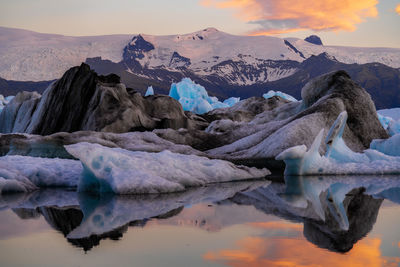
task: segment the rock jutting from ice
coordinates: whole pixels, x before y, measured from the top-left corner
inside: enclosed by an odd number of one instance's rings
[[[353,152],[346,144],[342,138],[347,119],[347,112],[343,111],[338,117],[332,126],[326,138],[325,143],[327,148],[324,156],[321,156],[319,152],[324,131],[323,128],[319,133],[308,151],[306,145],[297,146],[287,149],[281,153],[275,158],[278,160],[282,160],[286,163],[285,175],[295,175],[352,174],[400,174],[400,157],[388,156],[376,150],[370,149],[366,150],[362,153]]]
[[[329,129],[332,123],[342,111],[347,111],[349,119],[343,133],[343,139],[351,150],[361,152],[368,148],[373,139],[384,139],[390,137],[379,122],[374,104],[369,94],[361,87],[352,81],[347,73],[343,71],[338,71],[315,78],[309,82],[302,88],[302,101],[283,103],[275,106],[271,109],[265,109],[247,122],[246,121],[234,126],[232,130],[226,130],[216,137],[214,142],[219,141],[220,145],[207,151],[210,156],[216,157],[244,164],[264,164],[269,168],[268,161],[275,161],[276,156],[288,148],[304,145],[309,148],[321,129]],[[325,153],[326,147],[323,143],[320,152]],[[212,125],[218,127],[218,122],[213,120]],[[322,138],[326,137],[327,131],[323,131]],[[210,125],[207,129],[211,133],[213,132]],[[220,119],[229,119],[220,115]],[[218,114],[226,110],[220,109]],[[237,103],[233,108],[241,104]]]

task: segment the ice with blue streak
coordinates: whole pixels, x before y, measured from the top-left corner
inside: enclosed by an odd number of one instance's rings
[[[183,78],[180,82],[172,84],[170,89],[169,96],[179,101],[185,111],[189,111],[193,112],[197,114],[203,114],[217,108],[226,108],[231,106],[235,104],[240,101],[240,98],[230,98],[223,102],[220,102],[217,97],[210,97],[204,87],[194,82],[189,78]]]
[[[282,160],[286,163],[285,175],[308,175],[331,174],[400,174],[400,157],[385,154],[375,149],[368,149],[361,153],[353,152],[345,143],[342,137],[347,118],[347,112],[343,111],[337,118],[330,130],[325,141],[327,147],[325,155],[321,156],[319,152],[324,133],[324,129],[321,130],[315,139],[311,147],[308,151],[305,145],[296,146],[285,150],[276,157],[277,160]],[[385,149],[380,149],[385,153]],[[397,142],[396,138],[393,142]],[[382,142],[389,142],[387,140]]]
[[[155,95],[154,94],[154,90],[152,86],[149,86],[147,89],[146,94],[145,92],[145,96]]]

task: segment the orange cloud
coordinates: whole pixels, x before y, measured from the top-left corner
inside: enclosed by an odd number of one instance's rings
[[[344,254],[332,252],[319,248],[305,239],[302,234],[303,226],[300,224],[285,222],[258,222],[247,224],[254,227],[265,229],[269,232],[277,230],[284,233],[291,232],[288,236],[274,235],[270,237],[247,237],[237,242],[236,245],[237,249],[227,249],[214,252],[208,252],[202,257],[206,260],[217,262],[226,265],[238,267],[259,266],[270,266],[274,267],[283,266],[291,267],[300,266],[300,267],[311,266],[315,267],[322,266],[352,266],[357,267],[374,266],[398,266],[400,259],[399,257],[387,257],[383,256],[380,249],[381,241],[379,238],[372,238],[366,237],[354,245],[353,249]]]
[[[236,10],[236,13],[239,18],[250,23],[259,25],[260,29],[254,33],[259,34],[263,33],[270,34],[276,34],[307,29],[317,31],[340,31],[338,30],[353,31],[356,29],[356,25],[364,22],[366,18],[375,17],[379,14],[376,7],[378,0],[346,0],[342,1],[332,0],[317,1],[313,0],[305,0],[301,1],[295,0],[201,0],[202,6],[213,7],[223,9],[227,8]]]
[[[258,266],[286,266],[290,267],[301,266],[303,267],[308,266],[352,266],[356,267],[375,266],[397,266],[400,262],[400,258],[383,257],[380,251],[381,240],[376,238],[366,238],[362,240],[349,252],[345,254],[336,253],[321,249],[310,243],[305,240],[294,238],[281,237],[268,239],[256,237],[249,237],[242,240],[237,243],[240,249],[224,250],[216,252],[208,252],[202,257],[207,260],[217,262],[231,266],[239,267]]]
[[[398,5],[397,6],[395,10],[400,16],[400,4]]]

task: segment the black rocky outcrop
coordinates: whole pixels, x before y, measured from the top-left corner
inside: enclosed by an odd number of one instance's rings
[[[83,130],[114,132],[122,132],[152,130],[156,128],[204,128],[208,124],[198,116],[186,116],[179,102],[169,96],[161,95],[142,97],[140,93],[121,84],[118,76],[114,74],[103,76],[96,74],[87,64],[72,68],[66,72],[64,76],[47,89],[40,98],[37,94],[23,92],[16,96],[0,115],[0,133],[21,132],[44,135],[60,132],[72,132]]]
[[[311,35],[307,37],[304,40],[310,43],[317,45],[323,45],[322,40],[316,35]]]

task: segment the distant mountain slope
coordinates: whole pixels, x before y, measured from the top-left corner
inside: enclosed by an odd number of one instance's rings
[[[29,82],[31,81],[26,82],[16,81],[11,81],[0,78],[0,94],[5,95],[3,96],[16,95],[18,92],[23,91],[36,91],[40,93],[41,93],[54,81]]]
[[[338,70],[344,70],[349,73],[353,80],[366,89],[374,101],[377,109],[387,108],[400,107],[400,70],[379,63],[357,64],[346,64],[339,62],[327,54],[324,53],[318,56],[312,56],[299,65],[299,71],[289,77],[276,81],[267,84],[266,88],[274,90],[279,90],[292,95],[297,98],[300,98],[301,89],[309,80],[322,74]]]
[[[253,96],[260,96],[269,90],[278,90],[292,95],[298,99],[301,99],[301,89],[310,79],[329,72],[340,70],[344,70],[349,73],[353,80],[357,82],[371,94],[377,108],[391,108],[400,106],[400,70],[379,63],[357,64],[347,64],[339,62],[333,57],[325,53],[316,56],[312,56],[301,63],[293,61],[271,61],[271,64],[285,66],[289,65],[297,70],[295,73],[285,78],[275,81],[245,85],[232,85],[224,76],[210,75],[199,75],[188,70],[177,72],[170,71],[163,69],[154,69],[138,68],[135,73],[142,73],[139,75],[125,70],[125,63],[116,63],[98,58],[88,59],[87,63],[98,72],[102,74],[117,73],[126,85],[144,93],[148,85],[152,85],[155,89],[157,93],[162,93],[167,94],[171,83],[185,77],[189,77],[206,88],[211,95],[217,96],[223,99],[232,96],[245,98]],[[251,73],[242,72],[243,75],[250,75]]]
[[[295,38],[288,38],[284,39],[267,36],[238,36],[225,33],[213,28],[209,28],[189,34],[164,36],[144,35],[121,35],[74,37],[50,34],[43,34],[30,31],[0,27],[0,77],[10,80],[29,80],[33,81],[50,80],[58,78],[70,67],[78,65],[87,58],[100,57],[116,63],[123,61],[128,62],[127,66],[133,73],[138,66],[148,69],[164,69],[168,71],[181,72],[183,68],[189,70],[199,76],[223,76],[232,85],[249,85],[277,80],[289,76],[294,73],[296,69],[271,65],[271,61],[283,60],[301,62],[313,55],[327,52],[338,60],[345,63],[364,63],[379,62],[395,68],[400,68],[400,49],[382,48],[366,48],[327,46],[317,45]],[[251,72],[251,75],[241,75],[242,72]]]

